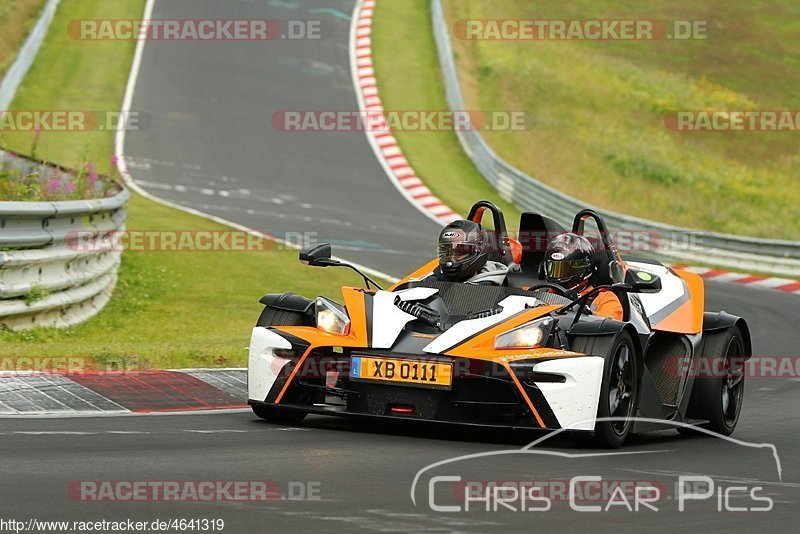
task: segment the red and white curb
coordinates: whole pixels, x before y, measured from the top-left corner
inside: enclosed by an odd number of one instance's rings
[[[356,4],[351,31],[351,65],[360,111],[369,114],[371,127],[366,129],[367,138],[390,179],[407,200],[427,216],[438,223],[445,225],[461,217],[431,192],[417,175],[407,160],[385,121],[372,120],[376,115],[385,112],[379,94],[372,59],[372,34],[373,12],[377,0],[361,0]]]
[[[684,270],[700,275],[704,280],[718,282],[736,284],[749,287],[756,289],[766,289],[779,291],[793,294],[800,295],[800,280],[775,277],[767,277],[751,275],[704,267],[680,266],[675,266],[672,268]]]
[[[125,371],[46,371],[0,371],[0,416],[53,415],[63,416],[94,415],[120,415],[130,413],[157,413],[246,408],[247,392],[246,369],[191,369],[183,370]]]

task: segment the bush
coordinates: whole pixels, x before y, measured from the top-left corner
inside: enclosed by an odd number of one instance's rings
[[[0,201],[53,201],[97,199],[112,196],[119,191],[119,186],[113,178],[97,175],[93,162],[86,164],[75,174],[57,167],[42,165],[34,165],[26,159],[21,165],[15,163],[16,155],[4,160],[0,160]]]

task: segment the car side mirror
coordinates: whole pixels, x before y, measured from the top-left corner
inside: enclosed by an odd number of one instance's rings
[[[631,268],[629,267],[625,274],[625,281],[624,283],[632,288],[633,292],[642,293],[654,293],[660,291],[662,287],[661,279],[658,275],[648,272]]]
[[[299,260],[303,263],[312,266],[327,266],[336,263],[331,260],[331,245],[328,243],[318,243],[320,244],[309,245],[301,249],[299,256]]]

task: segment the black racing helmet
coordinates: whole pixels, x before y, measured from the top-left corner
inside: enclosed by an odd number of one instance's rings
[[[464,281],[476,274],[486,263],[488,256],[489,241],[487,233],[480,224],[467,220],[457,220],[447,225],[440,234],[438,244],[438,255],[439,263],[442,273],[449,279],[453,281]]]
[[[552,240],[548,245],[544,261],[544,273],[547,281],[559,284],[569,289],[573,289],[591,275],[594,269],[593,262],[594,251],[591,242],[583,236],[573,233],[563,233]]]

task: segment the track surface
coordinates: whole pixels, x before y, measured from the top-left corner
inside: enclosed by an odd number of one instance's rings
[[[783,485],[764,486],[776,503],[770,513],[718,513],[713,500],[680,513],[674,503],[663,505],[661,512],[586,514],[571,511],[563,504],[543,513],[434,513],[423,496],[415,508],[408,493],[415,473],[429,463],[455,456],[525,445],[532,436],[408,427],[385,427],[353,421],[310,417],[300,430],[292,431],[258,421],[248,412],[208,415],[70,419],[2,420],[0,443],[0,500],[13,508],[13,516],[70,519],[224,517],[227,532],[344,530],[349,531],[498,531],[507,527],[616,530],[643,527],[661,531],[702,527],[705,531],[787,529],[797,521],[800,496],[800,446],[796,438],[799,407],[797,379],[750,379],[743,414],[735,437],[748,442],[776,444],[783,465]],[[348,61],[348,21],[329,12],[311,13],[311,8],[332,8],[345,15],[352,13],[353,0],[271,1],[158,0],[154,18],[317,18],[325,20],[330,36],[324,41],[253,43],[147,43],[133,107],[153,117],[146,131],[128,134],[126,149],[134,179],[155,195],[278,235],[288,232],[318,232],[321,239],[335,240],[340,255],[398,276],[431,257],[438,227],[405,202],[384,174],[361,133],[294,134],[273,131],[270,115],[278,109],[356,109]],[[759,452],[711,439],[677,438],[673,431],[638,439],[624,451],[672,451],[640,455],[593,458],[590,463],[550,457],[512,457],[463,470],[478,479],[517,478],[566,478],[576,474],[594,474],[616,479],[658,479],[669,485],[677,473],[704,473],[729,486],[739,479],[776,481],[774,466]],[[70,480],[274,480],[283,488],[288,481],[319,482],[321,501],[277,501],[269,503],[86,503],[72,501],[65,493]],[[796,322],[800,301],[794,296],[708,283],[707,309],[722,309],[746,317],[754,333],[755,353],[767,356],[798,356]],[[555,451],[577,452],[567,441],[551,445]]]
[[[336,253],[379,270],[393,272],[409,271],[418,266],[419,258],[435,254],[436,225],[410,206],[387,178],[361,132],[282,132],[272,128],[271,117],[281,110],[358,110],[349,67],[349,20],[354,4],[349,0],[283,2],[260,0],[157,0],[153,18],[254,18],[322,20],[322,40],[253,42],[148,42],[131,109],[144,111],[153,120],[145,130],[128,133],[125,150],[132,176],[139,184],[157,196],[291,240],[299,233],[312,232],[311,238],[333,241]],[[336,15],[319,9],[335,10]]]

